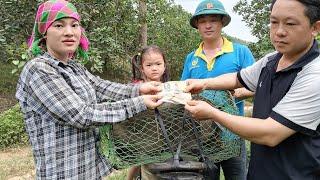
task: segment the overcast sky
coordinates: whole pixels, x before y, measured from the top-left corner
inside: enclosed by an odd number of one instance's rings
[[[232,7],[239,1],[237,0],[220,0],[223,4],[226,10],[229,14],[231,17],[231,21],[229,25],[223,28],[223,31],[229,35],[235,37],[239,38],[246,41],[258,41],[256,40],[258,39],[251,35],[250,28],[248,28],[242,20],[242,17],[233,12]],[[193,14],[195,10],[197,5],[202,1],[200,0],[174,0],[176,4],[180,4],[184,9]]]

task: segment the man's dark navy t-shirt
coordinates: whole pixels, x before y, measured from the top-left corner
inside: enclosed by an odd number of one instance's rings
[[[315,41],[312,47],[307,53],[291,66],[280,71],[276,72],[278,63],[282,55],[279,53],[274,53],[258,61],[256,65],[238,73],[238,79],[247,89],[255,91],[255,97],[253,113],[253,117],[264,119],[270,117],[285,126],[296,131],[296,133],[274,147],[251,143],[251,155],[248,175],[248,179],[253,180],[284,180],[288,179],[297,180],[308,179],[312,180],[316,179],[320,179],[320,130],[319,126],[320,120],[320,93],[312,93],[316,90],[303,86],[303,79],[306,79],[306,84],[318,89],[320,92],[320,59],[318,45]],[[296,89],[297,85],[303,91],[304,87],[312,92],[310,96],[316,97],[306,97],[309,95],[303,95],[306,91],[300,93],[302,97],[298,96],[299,94],[293,92],[300,92]],[[301,121],[305,117],[306,119]]]

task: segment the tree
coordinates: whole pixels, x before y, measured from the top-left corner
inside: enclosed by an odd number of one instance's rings
[[[139,0],[139,22],[140,26],[139,43],[140,47],[146,46],[147,44],[147,17],[146,19],[147,13],[147,7],[146,0]]]
[[[189,21],[191,14],[187,12],[179,5],[175,5],[172,1],[162,0],[149,0],[148,13],[148,40],[149,44],[156,44],[160,46],[164,51],[167,56],[169,66],[171,67],[170,75],[172,80],[176,80],[180,79],[181,72],[183,67],[184,60],[187,53],[196,48],[198,48],[194,46],[199,43],[201,40],[196,30],[190,26]]]
[[[234,6],[233,10],[238,14],[242,16],[247,26],[249,26],[252,30],[252,34],[258,38],[258,42],[254,43],[250,43],[249,46],[253,53],[256,58],[260,58],[266,54],[274,49],[270,41],[269,34],[269,19],[271,0],[262,1],[260,0],[241,0]],[[319,35],[315,38],[320,42],[320,35]]]
[[[35,7],[39,2],[35,0],[34,1],[20,0],[14,0],[8,1],[0,0],[1,5],[0,8],[0,43],[1,47],[0,56],[0,61],[5,62],[10,62],[17,59],[20,59],[23,53],[26,49],[26,45],[28,34],[30,34],[32,29],[34,16],[35,16]],[[19,66],[23,66],[23,64],[18,64]]]
[[[247,26],[249,26],[252,30],[252,34],[258,38],[258,42],[249,44],[249,46],[253,53],[256,58],[260,58],[268,52],[273,50],[273,47],[270,41],[269,34],[269,17],[271,0],[262,1],[260,0],[251,0],[249,3],[248,0],[241,0],[234,6],[233,10],[238,14],[242,16]]]
[[[145,2],[147,9],[145,16],[145,21],[148,27],[148,38],[149,44],[155,44],[162,48],[166,54],[166,56],[172,66],[177,68],[171,70],[171,78],[175,80],[179,79],[184,58],[189,51],[193,49],[198,40],[196,31],[191,28],[188,22],[191,16],[191,14],[183,10],[181,6],[174,5],[172,0],[115,0],[111,1],[103,0],[94,0],[90,1],[86,0],[72,0],[82,17],[81,24],[86,30],[86,34],[90,41],[89,61],[85,65],[93,72],[98,74],[103,78],[121,82],[129,82],[131,75],[130,62],[131,56],[137,53],[143,43],[139,39],[140,30],[141,18],[139,7],[139,2]],[[38,4],[45,0],[0,0],[1,4],[0,9],[0,44],[4,50],[0,52],[0,61],[13,62],[21,68],[29,58],[25,55],[26,48],[26,40],[31,34],[34,18]]]

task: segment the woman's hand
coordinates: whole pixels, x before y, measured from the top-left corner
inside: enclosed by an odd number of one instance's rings
[[[143,99],[143,100],[145,104],[149,109],[153,109],[157,107],[163,103],[160,99],[163,97],[160,95],[142,95]]]
[[[191,116],[196,119],[199,120],[204,120],[213,119],[213,114],[216,109],[206,102],[202,101],[197,101],[193,100],[186,103],[188,104],[185,105],[185,109],[190,112]]]
[[[139,89],[139,93],[142,95],[147,94],[156,94],[162,90],[161,84],[162,84],[161,82],[151,81],[150,82],[146,82],[141,84]]]

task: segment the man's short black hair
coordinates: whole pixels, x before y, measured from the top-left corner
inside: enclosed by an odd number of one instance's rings
[[[305,6],[306,7],[305,14],[309,19],[311,24],[315,23],[315,22],[320,20],[320,0],[296,0]],[[272,10],[274,5],[277,0],[272,0],[271,6],[270,7],[271,12]]]

